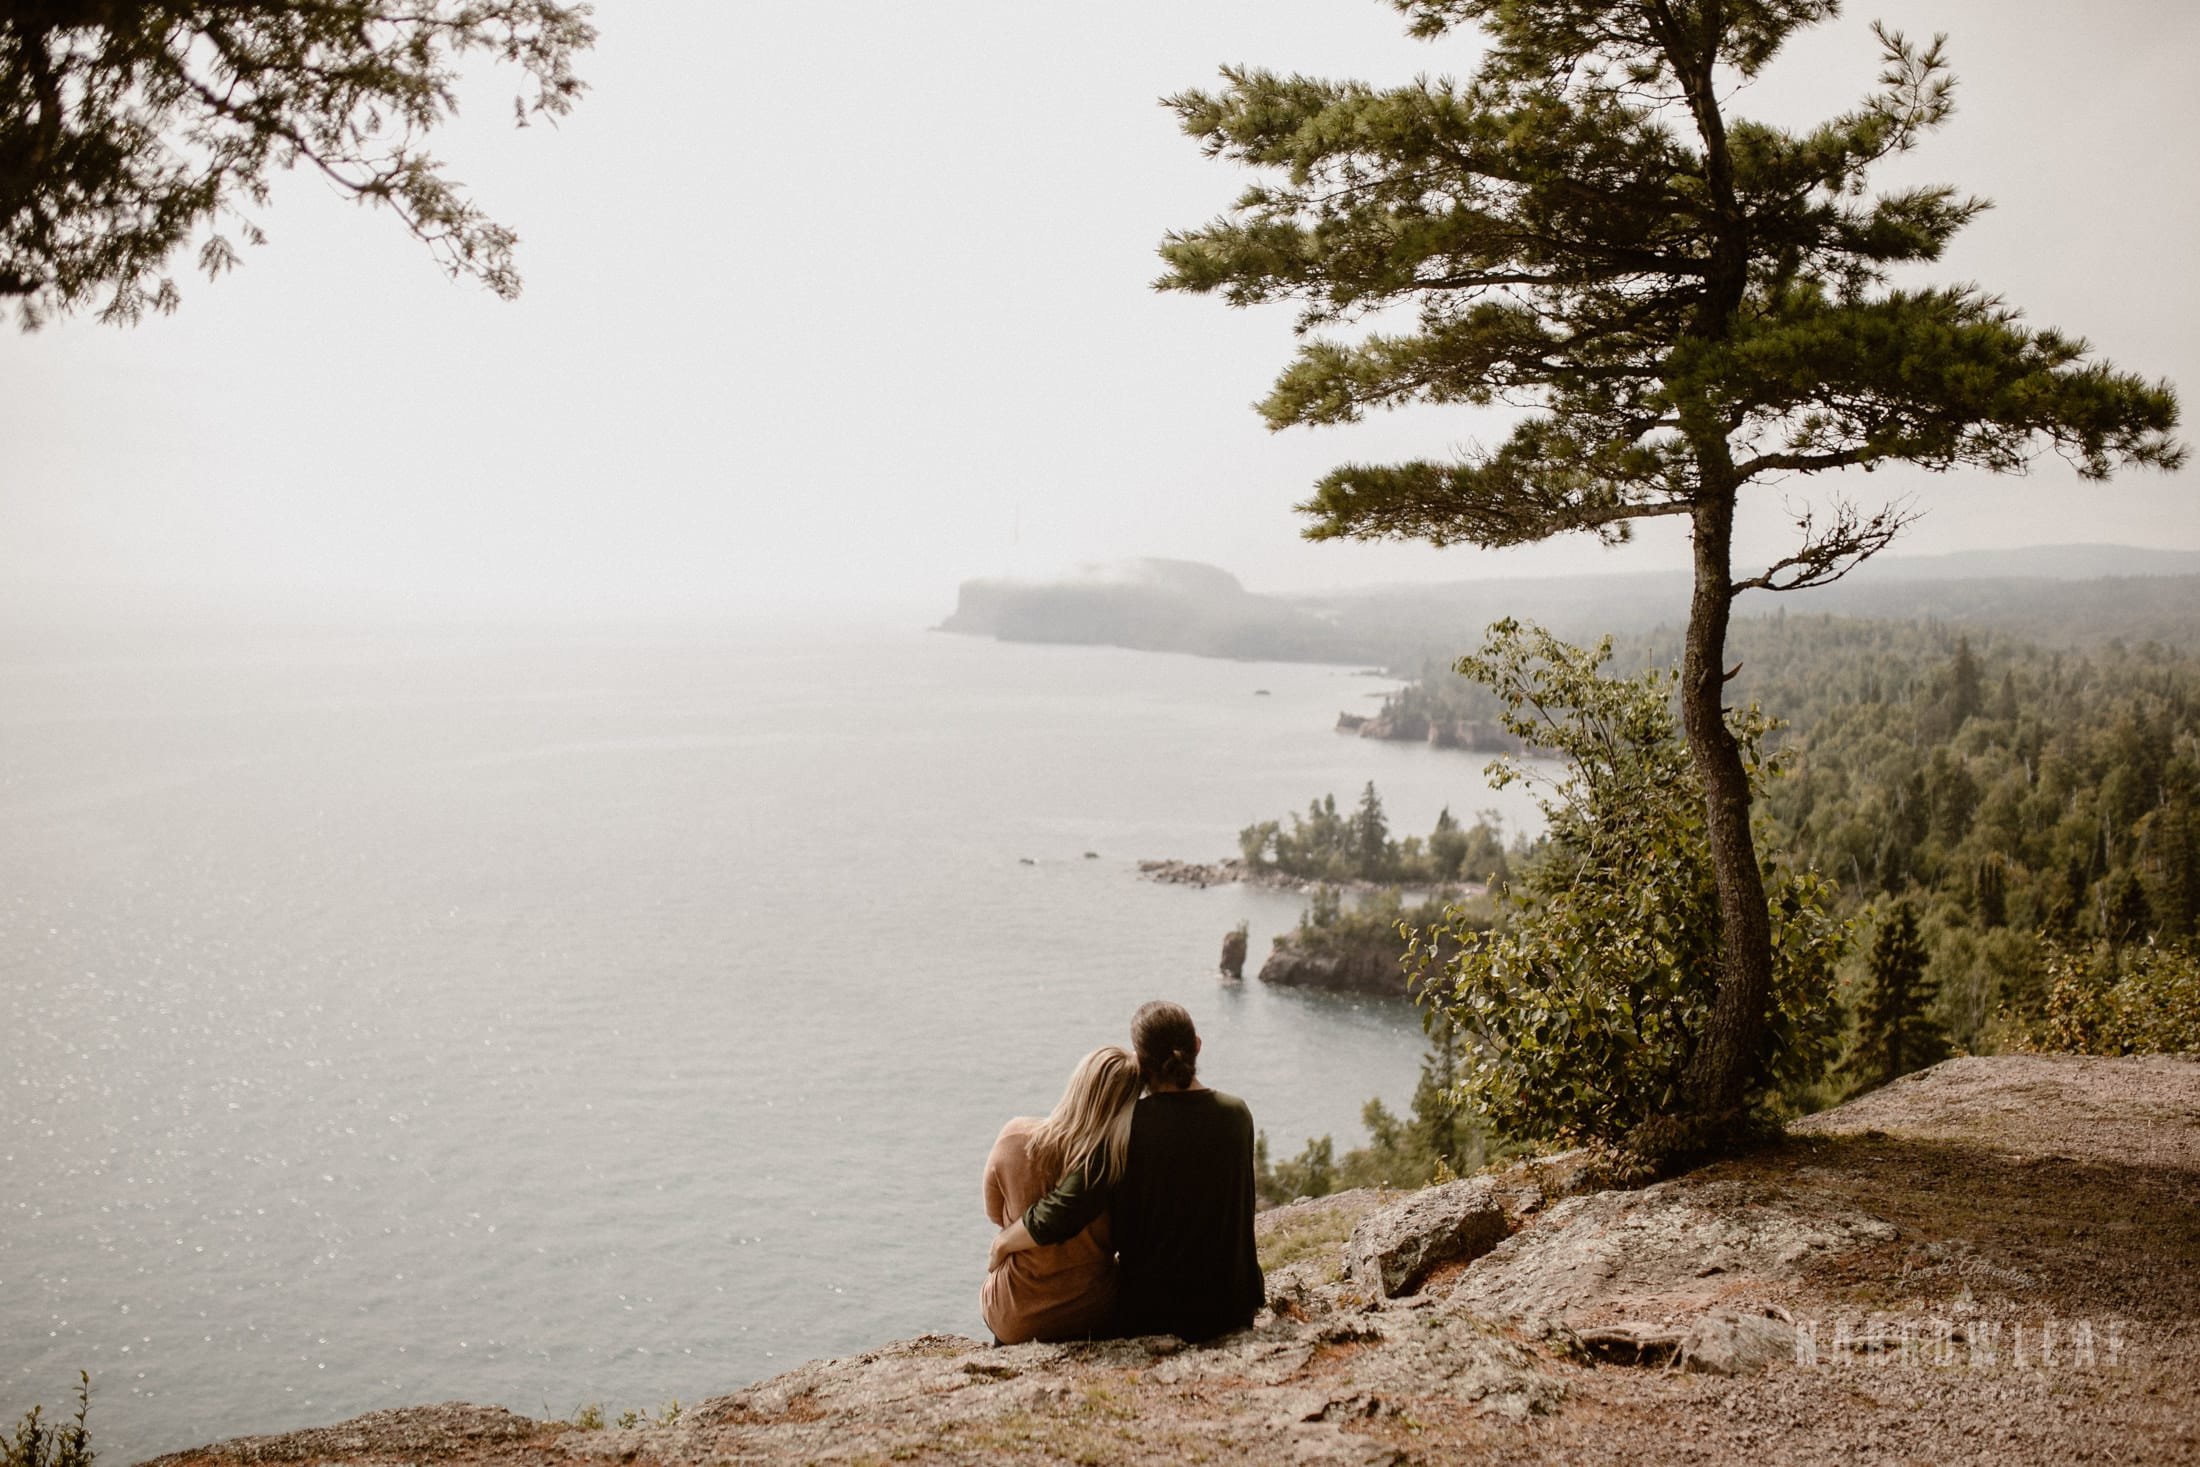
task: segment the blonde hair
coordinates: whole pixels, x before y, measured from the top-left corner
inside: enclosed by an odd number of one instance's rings
[[[1026,1142],[1027,1155],[1050,1187],[1074,1167],[1091,1164],[1091,1180],[1097,1183],[1122,1176],[1127,1161],[1132,1112],[1142,1086],[1137,1061],[1131,1053],[1117,1046],[1104,1046],[1086,1055],[1077,1065],[1056,1108]]]

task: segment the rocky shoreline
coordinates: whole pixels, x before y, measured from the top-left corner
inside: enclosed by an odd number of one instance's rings
[[[1334,731],[1377,740],[1424,743],[1436,748],[1455,749],[1498,756],[1520,757],[1538,752],[1495,720],[1443,719],[1387,707],[1373,716],[1339,712]]]
[[[1218,885],[1239,884],[1310,894],[1323,889],[1358,895],[1369,895],[1401,889],[1399,883],[1361,879],[1327,880],[1297,876],[1271,867],[1253,867],[1239,857],[1207,862],[1141,859],[1136,866],[1142,880],[1204,888]],[[1486,895],[1488,886],[1481,882],[1420,883],[1404,889],[1425,893],[1431,898],[1459,900]]]
[[[1362,932],[1308,936],[1303,930],[1280,935],[1256,972],[1257,980],[1270,985],[1403,999],[1412,997],[1409,982],[1400,964],[1404,944],[1389,933]],[[1200,888],[1237,883],[1309,894],[1324,889],[1371,896],[1401,890],[1397,884],[1368,881],[1324,882],[1288,875],[1270,868],[1256,868],[1237,858],[1214,862],[1140,861],[1138,870],[1145,879]],[[1462,901],[1488,894],[1485,883],[1444,883],[1411,888],[1438,902]]]
[[[1894,1460],[1976,1463],[2200,1460],[2193,1386],[2200,1353],[2200,1061],[2023,1056],[1953,1060],[1793,1126],[1785,1142],[1645,1188],[1603,1191],[1580,1156],[1555,1158],[1417,1193],[1356,1192],[1277,1208],[1259,1221],[1270,1303],[1250,1329],[1198,1348],[1167,1338],[1001,1348],[935,1334],[804,1366],[654,1424],[599,1430],[458,1404],[375,1413],[331,1428],[223,1443],[157,1459],[161,1467],[449,1463],[472,1467],[606,1467],[615,1463],[1440,1463],[1444,1461],[1791,1464]]]
[[[1141,878],[1161,883],[1191,886],[1202,889],[1215,885],[1243,884],[1310,893],[1322,884],[1265,868],[1253,868],[1237,857],[1210,862],[1196,862],[1177,860],[1139,860],[1137,869]]]

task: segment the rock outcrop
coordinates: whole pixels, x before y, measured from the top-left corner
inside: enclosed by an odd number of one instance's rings
[[[1219,960],[1219,971],[1226,977],[1234,981],[1242,981],[1248,943],[1248,925],[1242,922],[1225,934]]]
[[[1368,1297],[1393,1298],[1412,1290],[1435,1266],[1455,1261],[1472,1261],[1498,1246],[1508,1233],[1508,1221],[1493,1182],[1484,1177],[1449,1182],[1422,1190],[1397,1205],[1374,1212],[1360,1222],[1347,1241],[1344,1257],[1347,1274]]]
[[[2200,1461],[2192,1383],[2200,1364],[2200,1062],[2024,1057],[1954,1061],[1798,1125],[1788,1142],[1641,1190],[1582,1192],[1594,1175],[1577,1154],[1415,1194],[1356,1192],[1280,1207],[1259,1220],[1270,1302],[1252,1328],[1196,1349],[1169,1338],[992,1348],[959,1336],[930,1335],[798,1369],[711,1400],[674,1420],[626,1430],[590,1430],[459,1405],[380,1413],[312,1432],[235,1441],[160,1460],[169,1467],[447,1462],[473,1467],[805,1462],[1090,1463],[1726,1462],[1755,1467],[1876,1460],[1953,1462]],[[2042,1360],[2040,1330],[2052,1324],[2064,1345]]]
[[[1257,974],[1260,982],[1281,986],[1402,998],[1411,997],[1411,985],[1403,963],[1407,944],[1386,921],[1351,920],[1327,927],[1301,928],[1279,935]],[[1458,944],[1448,931],[1438,934],[1437,964],[1448,964],[1458,953]],[[1477,884],[1441,889],[1438,896],[1449,901],[1456,894],[1480,894],[1488,889]],[[1399,914],[1418,924],[1430,919],[1421,913],[1408,911]]]
[[[566,1423],[542,1422],[500,1408],[450,1402],[372,1412],[339,1424],[285,1433],[236,1438],[211,1447],[154,1459],[165,1464],[233,1463],[238,1464],[316,1463],[372,1461],[463,1461],[484,1463],[523,1460],[570,1431]]]
[[[1453,748],[1485,753],[1519,756],[1532,752],[1524,741],[1494,720],[1434,718],[1419,712],[1387,707],[1373,716],[1340,712],[1334,730],[1376,740],[1424,743],[1440,748]]]
[[[1258,971],[1258,980],[1266,984],[1393,997],[1409,996],[1408,980],[1400,965],[1403,944],[1386,934],[1379,942],[1332,946],[1316,950],[1288,936],[1274,946]]]
[[[1463,1306],[1493,1319],[1561,1321],[1576,1329],[1642,1322],[1676,1325],[1796,1278],[1816,1262],[1894,1240],[1895,1226],[1877,1218],[1818,1209],[1796,1198],[1765,1198],[1745,1184],[1667,1182],[1635,1191],[1609,1191],[1565,1199],[1543,1213],[1536,1226],[1508,1239],[1459,1281],[1454,1294]]]

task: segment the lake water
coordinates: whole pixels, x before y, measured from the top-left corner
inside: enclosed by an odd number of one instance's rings
[[[1302,904],[1283,892],[1165,887],[1135,877],[1138,858],[1230,855],[1240,826],[1376,780],[1399,832],[1426,831],[1441,805],[1531,819],[1520,792],[1489,793],[1476,757],[1334,736],[1332,721],[1391,685],[1338,668],[1231,663],[1105,649],[1014,646],[912,631],[219,635],[169,632],[96,646],[16,633],[0,650],[0,1412],[60,1408],[80,1366],[93,1372],[93,1444],[108,1461],[452,1397],[544,1414],[700,1399],[802,1362],[933,1329],[973,1333],[986,1242],[978,1168],[1002,1119],[1049,1108],[1073,1062],[1156,995],[1185,1002],[1205,1035],[1204,1078],[1245,1098],[1281,1155],[1317,1132],[1352,1141],[1367,1096],[1405,1107],[1422,1046],[1410,1007],[1221,984],[1213,964],[1224,931],[1249,920],[1255,962]]]

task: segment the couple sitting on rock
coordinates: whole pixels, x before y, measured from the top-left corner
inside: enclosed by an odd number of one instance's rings
[[[1061,1100],[1047,1119],[1015,1118],[1004,1127],[984,1167],[986,1213],[998,1228],[981,1297],[981,1309],[999,1344],[1163,1333],[1200,1341],[1249,1325],[1265,1296],[1254,1240],[1253,1122],[1244,1102],[1199,1084],[1195,1074],[1200,1041],[1187,1011],[1159,1000],[1140,1007],[1132,1022],[1133,1053],[1111,1046],[1092,1051],[1077,1067]]]

